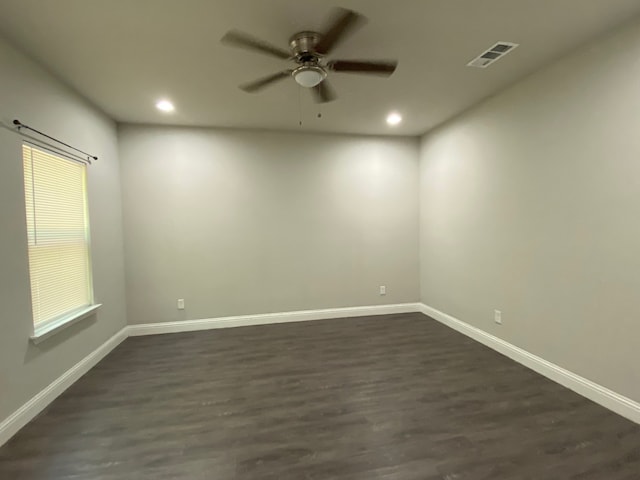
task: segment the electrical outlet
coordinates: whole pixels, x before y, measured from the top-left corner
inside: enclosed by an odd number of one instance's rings
[[[494,310],[494,320],[496,324],[502,325],[502,316],[501,311],[497,310]]]
[[[185,304],[184,299],[178,299],[177,302],[177,309],[180,310],[184,310],[185,308]]]
[[[379,289],[379,294],[382,295],[386,295],[386,286],[380,286]]]

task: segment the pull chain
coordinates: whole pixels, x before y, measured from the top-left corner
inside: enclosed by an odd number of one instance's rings
[[[298,93],[299,113],[299,126],[302,127],[303,125],[303,115],[301,97],[301,91],[302,87],[299,86],[298,89]]]

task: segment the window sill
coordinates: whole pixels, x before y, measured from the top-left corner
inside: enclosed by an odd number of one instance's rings
[[[77,311],[75,311],[58,319],[53,320],[42,325],[36,327],[33,334],[30,338],[34,344],[38,344],[49,338],[59,332],[84,319],[89,317],[103,305],[100,304],[94,304]]]

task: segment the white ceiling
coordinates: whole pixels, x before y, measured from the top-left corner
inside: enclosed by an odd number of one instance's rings
[[[0,0],[0,32],[115,119],[124,122],[298,130],[301,108],[305,130],[352,133],[413,135],[422,133],[580,45],[603,34],[640,13],[639,0],[340,0],[340,6],[358,11],[368,17],[369,23],[337,48],[332,58],[357,59],[399,59],[398,71],[388,79],[347,74],[331,74],[330,79],[339,96],[337,101],[320,107],[321,119],[308,91],[301,91],[291,78],[254,95],[242,92],[237,85],[288,67],[287,61],[223,46],[218,41],[231,27],[244,30],[285,48],[290,35],[302,29],[322,29],[333,2],[315,0]],[[466,63],[498,40],[520,43],[521,47],[486,70],[466,68]],[[153,105],[160,96],[172,99],[178,109],[173,115],[160,114]],[[392,130],[383,121],[391,109],[402,113],[405,121]]]

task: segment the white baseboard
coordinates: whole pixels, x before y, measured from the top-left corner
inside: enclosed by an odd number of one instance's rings
[[[427,305],[420,304],[421,312],[430,317],[450,327],[525,366],[604,407],[632,421],[640,424],[640,404],[630,399],[600,385],[526,351],[471,325]]]
[[[131,325],[124,328],[58,378],[10,416],[0,423],[0,447],[76,381],[129,336],[137,336],[258,325],[366,316],[420,312],[503,354],[521,364],[595,402],[635,422],[640,424],[640,404],[528,352],[451,316],[421,303],[338,308],[238,316],[162,323]]]
[[[129,336],[137,336],[172,333],[235,327],[319,320],[379,315],[420,312],[421,304],[416,303],[352,307],[285,312],[237,316],[168,322],[146,324],[130,325],[127,328]]]
[[[113,336],[103,344],[72,367],[36,395],[11,415],[0,423],[0,447],[4,444],[24,426],[34,418],[68,388],[93,367],[118,345],[127,338],[126,326]]]

